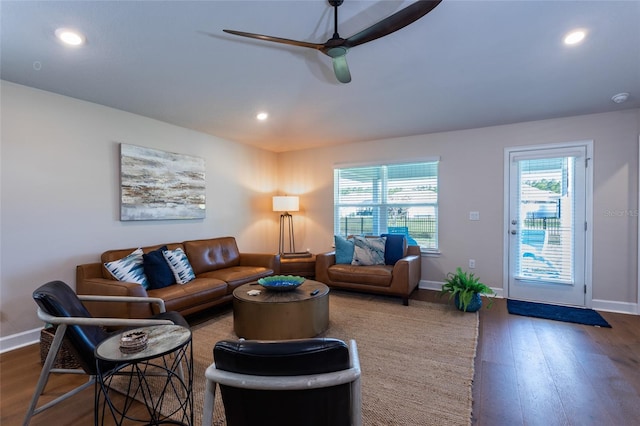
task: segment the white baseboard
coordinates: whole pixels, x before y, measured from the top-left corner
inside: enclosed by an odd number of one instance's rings
[[[603,300],[592,299],[592,309],[610,312],[628,314],[636,315],[640,314],[639,307],[637,303],[622,302]]]
[[[20,348],[26,346],[40,342],[40,334],[41,328],[35,328],[37,329],[28,330],[24,332],[18,333],[0,338],[0,353],[2,353]]]
[[[442,286],[445,283],[441,282],[422,280],[420,280],[418,287],[420,289],[433,290],[440,291]]]

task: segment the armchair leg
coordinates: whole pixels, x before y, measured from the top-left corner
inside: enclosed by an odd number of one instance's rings
[[[404,306],[408,306],[409,304],[409,298],[407,297],[403,297],[403,298],[402,302]]]
[[[40,407],[37,407],[37,403],[45,388],[59,349],[62,344],[67,325],[65,323],[58,326],[38,380],[32,399],[23,422],[23,426],[28,426],[32,417],[37,414],[47,409],[61,401],[70,397],[83,390],[94,383],[95,379],[92,375],[87,382],[81,385],[47,403]]]
[[[203,409],[202,426],[212,426],[215,398],[215,393],[217,384],[211,380],[210,381],[207,377],[206,382],[206,388],[204,398]]]
[[[24,426],[29,425],[31,417],[35,414],[36,406],[40,396],[43,392],[48,380],[49,375],[65,333],[66,329],[66,324],[60,324],[56,331],[51,345],[40,375],[30,404],[23,423]]]

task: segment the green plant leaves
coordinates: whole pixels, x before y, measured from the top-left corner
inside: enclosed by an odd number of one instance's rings
[[[446,277],[445,284],[443,284],[440,295],[449,294],[449,301],[457,295],[458,295],[461,307],[465,312],[475,293],[476,294],[485,295],[495,295],[494,291],[489,287],[482,283],[479,278],[474,275],[474,273],[470,273],[463,271],[461,267],[458,267],[455,273],[449,272]],[[487,308],[491,306],[493,302],[492,298],[490,298]]]

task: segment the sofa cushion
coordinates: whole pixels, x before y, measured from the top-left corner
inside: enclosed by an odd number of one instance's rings
[[[166,311],[183,311],[195,306],[215,300],[224,297],[227,293],[227,284],[223,281],[211,278],[197,278],[184,285],[173,285],[163,288],[150,290],[147,292],[150,297],[161,297],[165,302]]]
[[[200,277],[213,278],[224,281],[228,284],[228,292],[231,293],[239,286],[250,282],[254,282],[261,278],[269,276],[273,274],[273,270],[264,267],[254,266],[236,266],[208,272],[198,275]]]
[[[176,281],[173,273],[162,252],[168,249],[166,245],[156,249],[144,254],[143,253],[144,271],[149,284],[148,288],[153,289],[162,288],[174,284]]]
[[[338,264],[334,264],[328,268],[328,275],[331,281],[345,283],[363,284],[381,286],[388,286],[391,284],[393,267],[389,265],[383,265],[361,266]]]
[[[404,257],[405,253],[406,245],[406,240],[405,235],[401,234],[382,234],[381,236],[386,238],[384,257],[385,259],[385,264],[390,265],[394,265],[399,260]]]
[[[353,239],[346,239],[339,235],[334,235],[336,264],[351,264],[353,259],[354,251],[354,243]]]
[[[162,253],[172,271],[177,284],[185,284],[195,279],[195,274],[185,253],[181,248],[173,250],[164,250]]]
[[[109,271],[109,273],[119,281],[140,283],[145,289],[149,287],[147,278],[144,272],[143,259],[143,252],[141,248],[139,248],[123,258],[104,263],[105,268]]]
[[[386,237],[373,237],[353,236],[354,246],[354,255],[351,264],[354,265],[385,265],[384,251],[385,252]]]
[[[212,239],[187,241],[183,243],[187,255],[196,275],[215,270],[240,265],[240,254],[234,237],[220,237]]]

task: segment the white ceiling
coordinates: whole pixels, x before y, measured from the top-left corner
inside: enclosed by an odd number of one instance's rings
[[[446,0],[423,18],[391,35],[351,49],[347,56],[353,80],[347,85],[335,81],[330,58],[314,50],[253,40],[222,33],[225,28],[323,44],[333,33],[333,11],[325,0],[272,1],[0,1],[1,26],[1,79],[105,105],[277,152],[344,143],[487,126],[640,107],[640,0],[614,1],[468,1]],[[345,1],[339,9],[339,33],[344,39],[408,5],[413,1]],[[88,40],[82,48],[63,47],[54,37],[54,29],[65,26],[80,29]],[[562,44],[563,34],[577,27],[587,29],[587,37],[581,45],[569,48]],[[631,93],[627,103],[615,104],[610,98],[621,91]],[[271,116],[265,123],[254,120],[257,111],[266,110]]]

